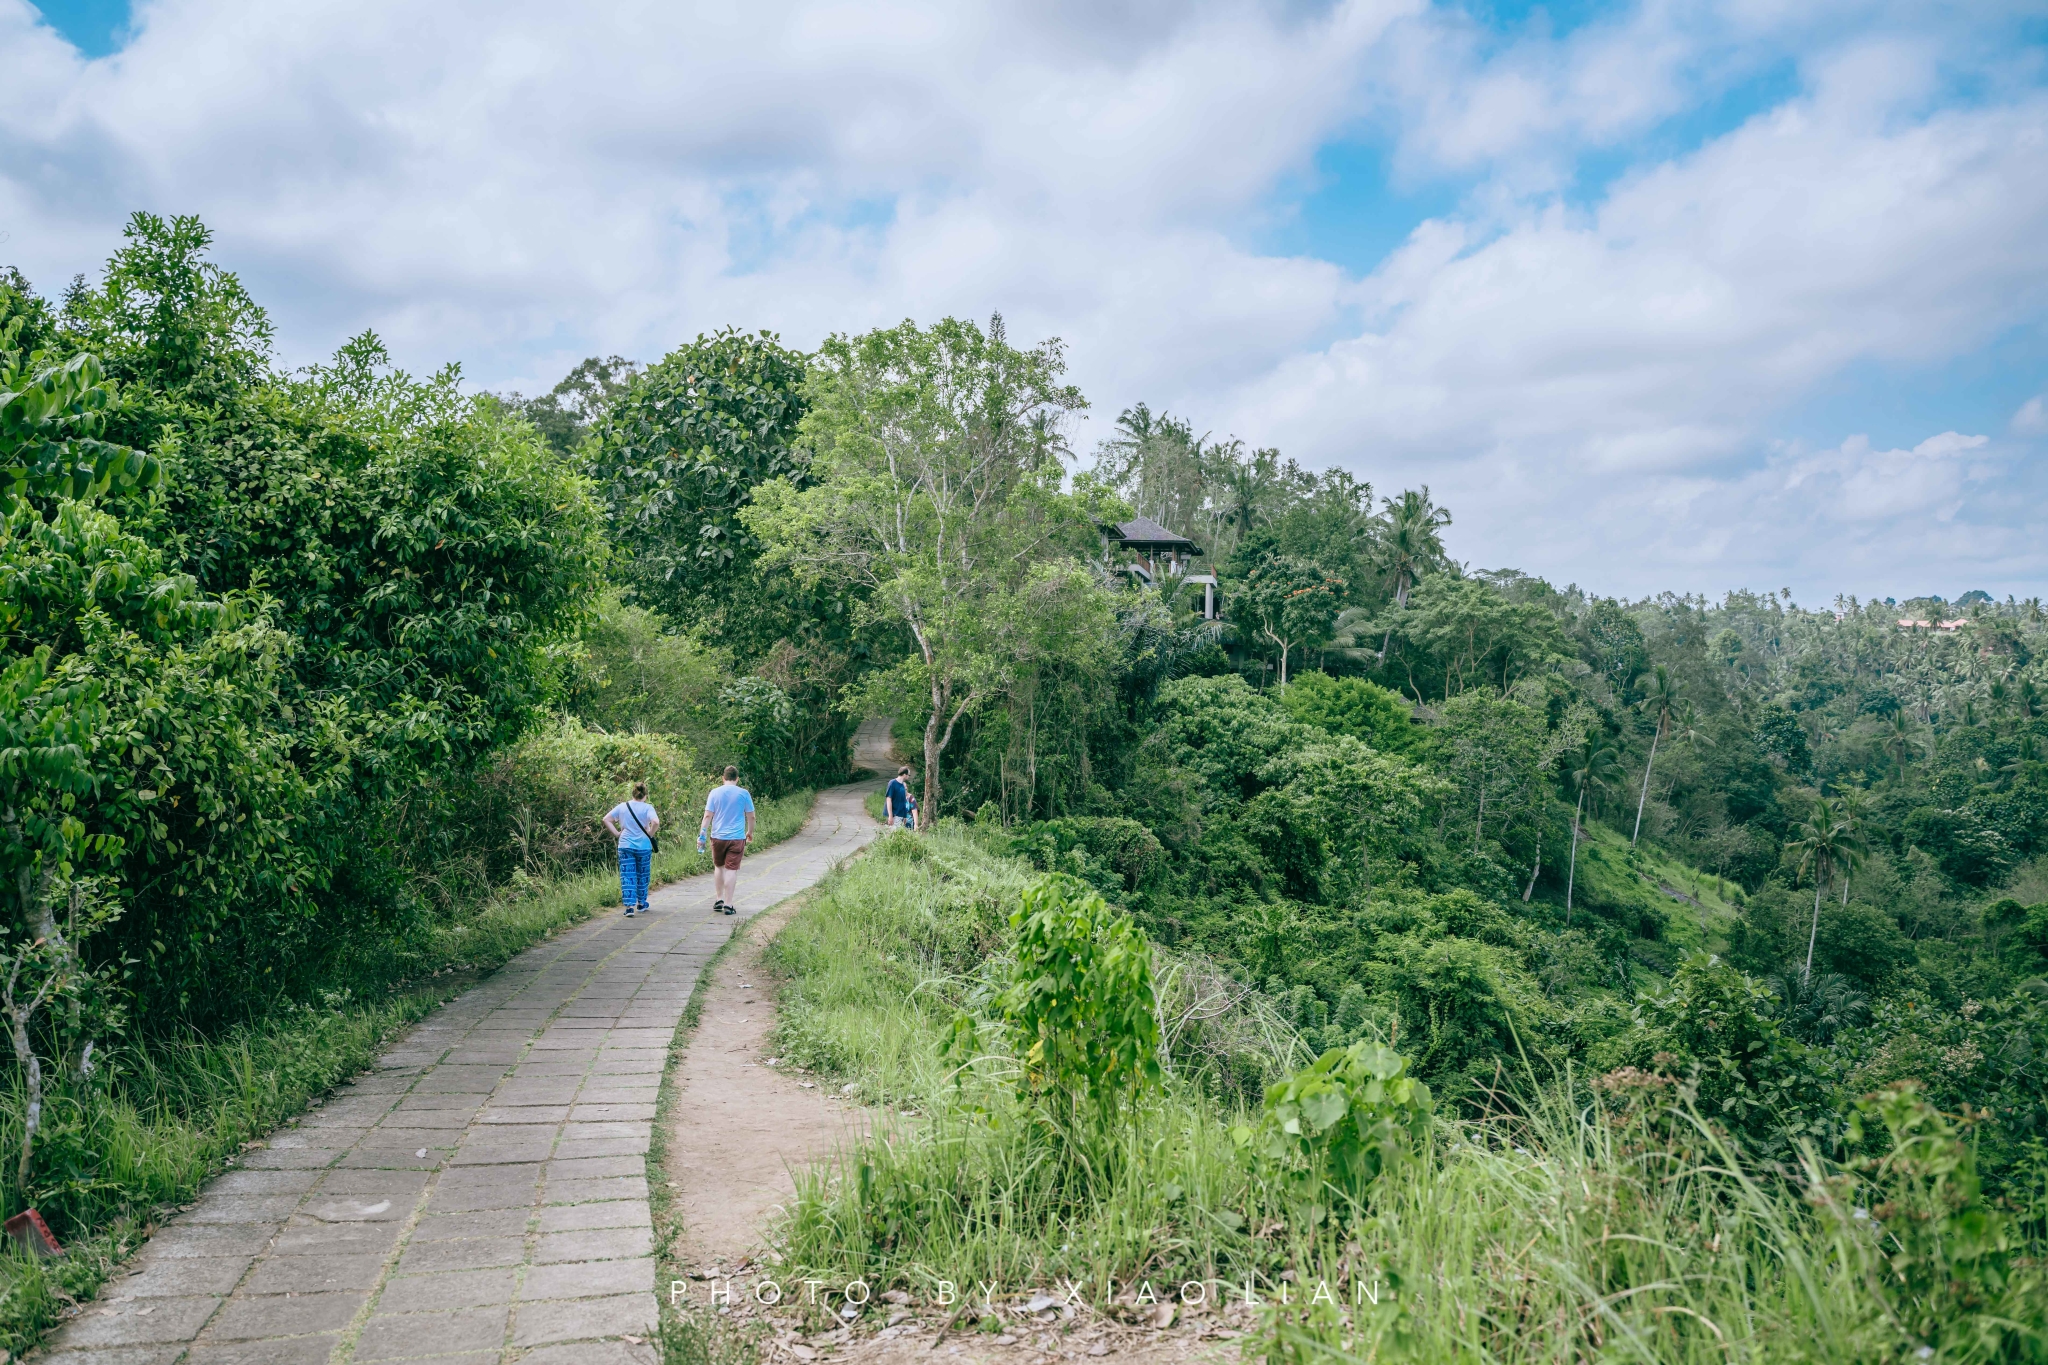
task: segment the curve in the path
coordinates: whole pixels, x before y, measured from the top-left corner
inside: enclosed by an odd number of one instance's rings
[[[644,1341],[657,1316],[645,1161],[657,1094],[670,1042],[702,967],[731,934],[735,919],[711,914],[708,873],[655,891],[650,914],[629,920],[615,912],[535,947],[413,1028],[368,1072],[208,1186],[195,1206],[169,1222],[90,1308],[56,1332],[40,1358],[65,1365],[323,1365],[431,1359],[451,1365],[603,1365],[656,1358]],[[878,832],[862,805],[874,782],[823,791],[801,833],[745,861],[738,893],[744,919],[811,885]]]

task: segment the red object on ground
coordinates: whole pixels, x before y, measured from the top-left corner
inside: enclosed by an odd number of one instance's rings
[[[62,1248],[38,1212],[29,1208],[5,1220],[3,1227],[6,1235],[41,1257],[55,1257],[63,1254]]]

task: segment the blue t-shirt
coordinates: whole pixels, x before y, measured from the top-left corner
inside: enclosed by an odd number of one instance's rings
[[[909,814],[910,798],[906,783],[900,777],[890,780],[886,790],[887,808],[891,814],[900,817],[905,817]]]
[[[620,804],[609,813],[609,817],[622,831],[618,846],[622,848],[645,850],[652,849],[651,840],[641,827],[651,829],[657,818],[655,808],[643,801],[629,801]],[[634,816],[640,822],[636,827]]]
[[[745,789],[736,785],[722,784],[707,797],[706,808],[709,819],[709,837],[722,840],[740,839],[746,835],[746,815],[756,810],[751,796]]]

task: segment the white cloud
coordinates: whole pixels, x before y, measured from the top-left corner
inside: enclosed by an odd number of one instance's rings
[[[2037,435],[2048,434],[2048,393],[2030,398],[2013,414],[2010,424],[2013,431],[2022,435]]]
[[[1788,484],[1773,492],[1750,482],[1773,416],[1852,364],[1906,367],[1963,354],[2048,307],[2037,244],[2048,237],[2048,101],[2038,95],[2002,104],[1902,116],[1898,103],[1919,89],[1916,69],[1869,60],[1843,63],[1856,79],[1834,79],[1690,155],[1639,172],[1584,214],[1551,202],[1502,230],[1463,220],[1427,224],[1363,284],[1368,330],[1288,362],[1237,392],[1233,425],[1272,434],[1292,453],[1349,464],[1390,484],[1426,480],[1459,512],[1460,542],[1493,561],[1507,545],[1526,567],[1615,589],[1714,588],[1755,575],[1820,591],[1850,562],[1851,529],[1888,517],[1904,524],[1883,567],[1933,573],[1941,557],[2002,554],[2005,571],[2048,581],[2048,551],[1988,529],[1980,539],[1922,533],[1930,503],[1959,528],[2012,507],[1979,507],[1943,436],[1898,459],[1846,443],[1833,459],[1803,466],[1806,478],[1839,477],[1830,532],[1816,541],[1789,532],[1806,521]],[[1704,518],[1736,513],[1735,493],[1764,502],[1739,510],[1751,533],[1738,536]]]
[[[0,251],[48,289],[107,255],[128,209],[201,213],[278,322],[288,360],[307,361],[372,325],[416,368],[458,357],[481,383],[538,389],[591,351],[649,357],[700,330],[737,322],[810,344],[828,331],[1001,308],[1018,336],[1062,335],[1102,426],[1140,397],[1312,462],[1343,462],[1389,487],[1426,479],[1458,512],[1457,551],[1615,590],[1789,580],[1821,587],[1857,564],[1914,568],[1954,555],[2048,587],[2026,463],[1997,444],[1816,451],[1781,441],[1775,417],[1847,368],[1951,361],[2048,306],[2036,244],[2048,236],[2048,103],[2022,62],[1875,0],[1639,6],[1556,39],[1538,26],[1503,37],[1422,0],[950,4],[854,0],[622,7],[465,0],[425,8],[392,0],[138,0],[136,38],[115,57],[85,63],[19,0],[0,0]],[[1465,208],[1428,222],[1363,280],[1326,261],[1260,252],[1248,234],[1328,141],[1365,129],[1390,137],[1404,176],[1463,176]],[[1771,66],[1797,59],[1806,92],[1687,155],[1643,162],[1590,206],[1557,199],[1590,150],[1625,159],[1634,140]],[[1970,104],[1942,109],[1942,73],[1961,62],[1975,83]],[[2044,424],[2038,399],[2012,419],[2016,434]]]
[[[1930,518],[1943,522],[1953,521],[1961,509],[1965,485],[1973,472],[1958,459],[1965,453],[1987,445],[1987,436],[1966,436],[1952,431],[1931,437],[1909,450],[1874,451],[1866,435],[1851,436],[1838,449],[1795,460],[1787,468],[1770,470],[1762,482],[1777,485],[1772,491],[1810,503],[1822,517],[1857,523],[1887,522],[1895,518]]]
[[[943,310],[1027,312],[1082,341],[1070,319],[1122,314],[1102,345],[1186,337],[1205,323],[1243,323],[1254,356],[1279,332],[1290,347],[1328,326],[1342,280],[1328,265],[1264,258],[1231,245],[1217,214],[1257,199],[1348,114],[1357,60],[1407,0],[1351,0],[1314,15],[1276,18],[1255,4],[1034,7],[834,3],[583,8],[474,1],[422,9],[388,0],[272,7],[249,0],[144,0],[135,41],[115,58],[82,66],[30,20],[23,0],[0,0],[0,88],[20,74],[41,80],[34,98],[0,106],[0,204],[19,260],[41,277],[62,277],[111,247],[120,205],[203,212],[233,256],[279,305],[288,338],[322,351],[316,330],[375,320],[408,356],[524,344],[560,329],[611,349],[663,349],[702,325],[763,321],[811,342],[827,330]],[[77,231],[75,177],[94,201],[95,231]],[[1142,312],[1178,314],[1181,327],[1155,324]],[[65,165],[54,193],[43,167]]]

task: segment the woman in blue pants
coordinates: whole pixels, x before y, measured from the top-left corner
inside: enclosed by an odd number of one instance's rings
[[[648,910],[648,893],[655,834],[660,826],[659,814],[646,801],[647,787],[644,782],[634,783],[631,799],[618,805],[603,817],[604,826],[617,838],[622,898],[625,916],[629,917]]]

